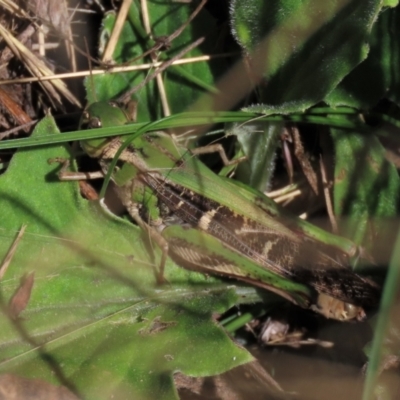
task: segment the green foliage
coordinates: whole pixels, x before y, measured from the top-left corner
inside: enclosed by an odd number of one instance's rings
[[[264,81],[259,93],[260,104],[246,108],[252,112],[292,114],[297,111],[302,111],[322,101],[333,108],[326,113],[334,119],[338,106],[353,107],[354,116],[360,111],[367,115],[383,98],[391,101],[391,113],[398,118],[399,88],[398,1],[346,1],[334,2],[275,0],[265,2],[256,0],[252,1],[233,0],[231,9],[232,27],[238,41],[253,68],[252,73],[263,77]],[[380,137],[390,138],[392,145],[398,141],[398,132],[387,124],[378,128],[374,119],[374,125],[368,129],[329,129],[333,143],[335,159],[333,190],[335,216],[342,217],[339,221],[340,232],[364,246],[378,264],[388,265],[388,252],[395,247],[393,230],[398,228],[389,219],[397,215],[399,207],[399,178],[397,168],[387,157],[386,148],[381,145]],[[364,399],[371,398],[378,371],[381,347],[387,334],[388,318],[398,284],[395,265],[398,260],[397,253],[393,259],[389,275],[393,277],[385,288],[374,342],[370,367],[364,393]],[[392,354],[398,354],[398,340],[390,347]],[[387,386],[376,387],[382,394],[387,392]],[[325,149],[330,148],[329,139],[325,138]],[[392,118],[389,122],[399,125]],[[381,120],[389,120],[384,115]],[[259,148],[255,154],[259,158]]]
[[[246,160],[241,162],[237,167],[235,173],[236,179],[262,192],[266,191],[270,184],[274,171],[276,153],[283,127],[283,123],[265,123],[258,121],[246,124],[236,124],[225,128],[228,135],[235,135],[243,154],[252,155]]]
[[[396,67],[399,64],[400,48],[399,40],[400,14],[398,7],[391,9],[385,9],[379,16],[377,20],[373,25],[372,31],[369,38],[370,48],[368,58],[364,61],[348,75],[344,79],[328,96],[326,100],[331,106],[345,105],[362,109],[367,109],[376,105],[379,100],[385,97],[390,99],[398,105],[400,104],[399,92],[400,86],[399,74]]]
[[[274,0],[270,1],[256,0],[234,0],[231,4],[231,13],[233,32],[254,66],[254,74],[262,76],[267,82],[265,89],[261,91],[260,102],[277,106],[287,102],[292,106],[294,111],[301,111],[323,100],[338,84],[353,69],[367,57],[369,37],[372,25],[376,18],[381,6],[378,0],[365,0],[329,2],[322,2],[318,0]]]
[[[80,197],[76,183],[59,182],[55,174],[55,166],[46,162],[51,157],[70,157],[64,147],[18,151],[8,170],[0,179],[0,207],[4,216],[1,222],[2,240],[0,244],[1,254],[5,254],[12,242],[16,231],[25,223],[28,227],[9,268],[1,283],[2,308],[0,341],[1,353],[0,370],[68,385],[87,399],[115,398],[177,398],[171,375],[176,371],[192,376],[214,375],[251,360],[251,356],[233,343],[211,319],[211,313],[222,312],[238,301],[231,286],[182,269],[169,262],[166,277],[171,284],[160,288],[155,287],[155,270],[157,254],[152,258],[137,227],[110,215]],[[23,275],[35,271],[35,280],[30,301],[16,323],[4,312]],[[49,135],[58,132],[53,120],[48,116],[36,128],[35,135]]]
[[[58,181],[54,174],[56,167],[47,165],[47,158],[71,156],[63,146],[19,150],[6,173],[0,177],[1,234],[0,255],[6,253],[22,225],[27,223],[27,230],[1,283],[1,370],[69,385],[85,398],[177,398],[171,377],[176,370],[192,376],[216,374],[252,359],[248,353],[234,345],[211,320],[212,313],[222,312],[243,299],[237,296],[237,287],[181,269],[168,260],[166,275],[169,285],[158,289],[154,284],[159,254],[133,224],[106,213],[101,207],[82,200],[75,184]],[[285,122],[321,124],[332,139],[335,153],[334,207],[336,216],[348,217],[348,222],[340,221],[341,232],[367,248],[389,236],[392,243],[395,235],[387,231],[386,219],[398,213],[399,179],[395,166],[386,159],[380,137],[388,136],[398,140],[391,127],[371,128],[357,115],[362,111],[366,116],[383,97],[399,106],[398,51],[399,10],[397,0],[346,0],[325,2],[318,0],[233,0],[231,4],[231,25],[257,83],[257,103],[246,107],[244,112],[174,116],[157,124],[160,129],[219,122],[239,122],[241,128],[246,120],[268,115],[275,125]],[[230,64],[219,60],[169,68],[164,75],[167,95],[173,114],[183,111],[206,91],[213,91],[216,80]],[[34,136],[21,145],[64,142],[101,134],[105,136],[131,133],[163,115],[155,84],[151,82],[132,96],[139,101],[139,120],[145,124],[52,136],[56,129],[51,119],[47,117],[37,128]],[[113,62],[122,63],[140,55],[155,43],[142,29],[137,2],[133,4],[113,55]],[[86,81],[88,102],[115,98],[142,81],[150,72],[139,71],[97,76]],[[168,59],[207,31],[207,40],[201,47],[190,52],[190,56],[212,53],[218,40],[215,20],[204,9],[159,60]],[[398,285],[397,268],[398,258],[395,254],[389,274],[391,278],[384,294],[364,397],[372,395],[390,308]],[[253,133],[242,146],[249,159],[243,180],[258,188],[264,188],[269,179],[272,162],[264,144],[269,140],[266,136],[259,141]],[[187,19],[192,8],[183,2],[149,2],[151,23],[156,37],[170,34]],[[35,281],[30,302],[16,323],[5,314],[8,303],[24,275],[35,270]],[[115,21],[115,14],[107,14],[100,37],[104,47]],[[275,127],[257,121],[244,127],[270,133]],[[320,102],[333,107],[320,110],[315,107],[303,115],[298,115]],[[248,300],[260,300],[253,289],[246,289]],[[0,148],[12,148],[19,144],[5,142]],[[396,343],[389,351],[399,354]]]
[[[335,214],[348,216],[345,229],[343,226],[343,233],[350,237],[358,244],[362,244],[368,248],[373,249],[377,236],[382,235],[385,223],[383,219],[396,215],[398,207],[400,191],[400,183],[397,169],[385,157],[385,151],[377,137],[373,135],[363,135],[356,132],[348,132],[332,129],[331,133],[335,148],[336,159],[335,170],[335,187],[334,194]]]
[[[209,62],[196,62],[168,68],[163,77],[167,99],[173,113],[177,113],[182,111],[201,94],[207,89],[211,90],[216,75],[221,74],[221,63]],[[132,4],[129,18],[124,24],[123,29],[113,55],[113,62],[118,63],[127,63],[131,65],[143,65],[143,60],[140,56],[155,44],[144,32],[138,17],[141,13],[136,4]],[[202,44],[184,56],[191,57],[213,53],[216,40],[216,22],[204,8],[192,23],[190,29],[185,29],[177,38],[172,41],[171,46],[165,53],[161,52],[156,60],[161,61],[171,58],[184,48],[203,35],[202,31],[203,27],[207,27],[206,41]],[[98,75],[86,81],[87,96],[89,103],[114,99],[122,95],[129,89],[141,83],[154,69],[106,75]],[[180,27],[189,17],[194,8],[188,3],[148,1],[148,5],[153,37],[158,38],[167,37]],[[133,99],[138,101],[138,121],[146,121],[161,118],[163,114],[159,98],[156,80],[153,80],[133,95]],[[110,35],[115,22],[116,14],[109,14],[104,18],[101,40],[105,42]],[[140,58],[132,63],[131,59]],[[104,50],[100,46],[100,53]],[[150,60],[148,56],[146,61]]]

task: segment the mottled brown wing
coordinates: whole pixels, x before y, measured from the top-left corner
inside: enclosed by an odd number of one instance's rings
[[[225,206],[179,185],[168,181],[162,177],[155,174],[144,174],[140,177],[156,192],[159,199],[175,214],[182,220],[193,227],[204,230],[220,240],[230,249],[248,257],[252,260],[277,274],[311,286],[319,293],[323,293],[343,301],[362,306],[371,307],[378,303],[381,289],[374,283],[353,272],[346,263],[346,258],[335,249],[319,242],[294,234],[289,237],[279,230],[279,221],[274,220],[273,227],[264,226],[253,220],[238,214]]]

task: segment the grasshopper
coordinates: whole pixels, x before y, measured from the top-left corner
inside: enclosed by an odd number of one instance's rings
[[[219,151],[226,164],[228,159],[219,146],[189,151],[178,143],[173,137],[163,132],[154,132],[137,138],[121,151],[112,178],[116,184],[118,193],[129,214],[140,227],[149,232],[151,237],[162,250],[159,277],[161,282],[166,258],[169,254],[179,265],[208,273],[232,277],[272,291],[301,306],[338,320],[363,319],[365,315],[364,307],[375,307],[379,298],[379,289],[377,285],[346,267],[348,258],[342,249],[354,249],[354,245],[343,238],[339,238],[285,213],[271,200],[259,192],[219,176],[206,167],[195,155],[207,151]],[[127,117],[123,110],[110,103],[94,103],[84,112],[83,125],[89,128],[112,126],[128,122]],[[110,164],[122,144],[121,138],[85,140],[80,144],[89,156],[98,158],[103,172],[107,173]]]

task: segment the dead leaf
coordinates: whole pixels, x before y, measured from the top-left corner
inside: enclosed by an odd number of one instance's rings
[[[34,272],[33,272],[25,276],[24,276],[20,285],[12,297],[9,303],[9,315],[14,319],[18,318],[19,314],[25,309],[29,302],[34,281]]]
[[[10,374],[0,375],[0,400],[76,400],[80,400],[69,390],[63,386],[55,386],[38,379],[29,379]]]

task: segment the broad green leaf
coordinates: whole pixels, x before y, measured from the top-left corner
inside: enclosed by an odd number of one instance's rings
[[[269,187],[273,175],[275,164],[275,157],[283,127],[283,123],[267,123],[255,121],[255,122],[244,124],[231,124],[226,131],[228,135],[236,135],[240,148],[247,159],[239,164],[236,169],[235,178],[240,181],[264,193]]]
[[[400,33],[400,11],[397,7],[393,9],[387,9],[382,12],[373,27],[369,42],[371,47],[367,59],[363,62],[349,74],[327,98],[326,101],[333,106],[344,105],[365,109],[375,106],[378,101],[385,97],[390,99],[399,105],[400,103],[400,82],[399,75],[400,45],[399,41]]]
[[[260,96],[260,102],[277,106],[288,102],[294,112],[304,110],[320,101],[337,86],[339,82],[368,55],[368,44],[370,32],[381,6],[381,2],[377,0],[344,0],[333,2],[325,2],[318,0],[272,0],[267,2],[262,0],[232,0],[231,5],[232,29],[238,41],[248,56],[250,65],[254,68],[253,72],[256,77],[262,75],[266,82]]]
[[[199,62],[169,67],[163,74],[163,78],[167,99],[173,113],[181,112],[207,88],[211,88],[214,81],[214,75],[221,73],[221,62]],[[160,53],[156,60],[162,61],[168,60],[200,37],[202,28],[207,25],[207,34],[205,42],[184,56],[184,58],[215,53],[215,45],[217,34],[215,21],[204,8],[186,29],[175,39],[171,43],[171,48]],[[124,24],[123,30],[113,55],[115,63],[119,64],[128,62],[144,53],[154,45],[154,41],[150,39],[145,35],[141,22],[141,11],[136,3],[132,3],[130,17]],[[131,88],[139,84],[155,70],[142,70],[140,71],[96,76],[86,82],[89,103],[113,99],[123,94]],[[166,37],[174,32],[188,19],[196,4],[173,2],[161,3],[157,1],[147,1],[148,5],[151,27],[154,38]],[[156,81],[153,80],[135,94],[134,99],[138,100],[138,121],[155,120],[163,117]],[[109,13],[104,19],[100,43],[106,42],[112,31],[115,21],[115,15]],[[148,55],[144,60],[141,58],[133,63],[135,65],[152,62]]]
[[[397,0],[384,0],[383,5],[383,7],[396,7],[399,3],[399,1]]]
[[[14,257],[1,283],[0,345],[1,349],[0,370],[69,386],[82,397],[87,399],[118,398],[177,398],[171,375],[176,371],[193,376],[215,375],[251,360],[251,356],[233,343],[211,318],[212,313],[221,313],[238,301],[233,287],[202,275],[186,271],[168,262],[166,277],[169,283],[159,288],[155,284],[154,267],[157,263],[159,252],[154,250],[154,257],[147,240],[134,225],[112,216],[80,197],[75,183],[59,182],[55,175],[56,166],[47,164],[48,158],[70,156],[64,147],[43,147],[19,151],[14,157],[8,170],[0,178],[0,207],[2,214],[0,252],[2,259],[8,250],[17,231],[25,223],[27,228]],[[5,310],[23,275],[35,271],[35,279],[30,300],[27,307],[15,322],[6,315]],[[57,130],[52,119],[48,116],[36,128],[35,135],[56,134]],[[246,294],[254,298],[254,289]]]
[[[384,219],[396,215],[397,211],[400,191],[400,183],[397,171],[393,164],[385,159],[385,150],[375,135],[365,135],[355,132],[331,129],[336,158],[335,171],[334,204],[335,214],[348,217],[343,233],[359,244],[363,244],[366,248],[377,247],[377,239],[385,232],[384,228],[387,223]],[[388,234],[393,238],[392,233]]]

